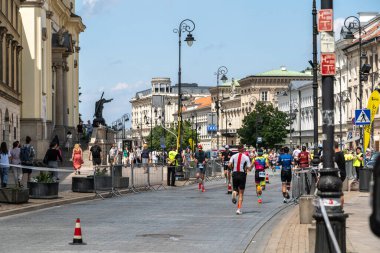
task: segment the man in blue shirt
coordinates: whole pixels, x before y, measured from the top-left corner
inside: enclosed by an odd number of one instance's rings
[[[277,165],[281,165],[281,173],[282,189],[282,193],[284,197],[283,203],[284,202],[285,204],[290,197],[289,192],[291,184],[292,176],[292,172],[291,167],[292,169],[292,164],[294,164],[292,155],[289,154],[289,149],[288,147],[284,147],[284,153],[279,156],[277,163]]]

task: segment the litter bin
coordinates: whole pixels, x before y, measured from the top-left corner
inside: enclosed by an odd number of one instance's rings
[[[370,190],[370,182],[372,177],[373,169],[371,168],[365,167],[361,169],[359,169],[359,191],[362,192],[369,192]]]

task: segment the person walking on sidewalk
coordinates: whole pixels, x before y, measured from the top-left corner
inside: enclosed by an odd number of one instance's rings
[[[336,140],[334,143],[335,152],[334,155],[334,160],[336,164],[339,169],[339,175],[342,182],[343,183],[346,178],[346,171],[345,160],[343,152],[341,151],[339,147],[339,144]],[[341,203],[343,209],[344,199],[343,192],[342,190]]]
[[[144,169],[144,173],[148,173],[149,166],[150,154],[150,149],[149,151],[148,146],[149,145],[145,144],[143,145],[143,149],[141,153],[142,163]]]
[[[167,181],[167,185],[170,186],[175,186],[175,176],[176,166],[178,166],[178,162],[176,158],[178,153],[177,152],[175,147],[173,146],[171,150],[168,155],[168,162]]]
[[[255,169],[255,179],[256,189],[256,193],[258,197],[258,203],[262,205],[262,190],[266,189],[265,188],[265,186],[266,174],[265,169],[269,167],[269,164],[268,159],[263,156],[263,150],[259,149],[257,153],[258,155],[259,156],[255,157],[253,161]]]
[[[123,151],[123,161],[125,168],[129,165],[129,157],[130,153],[127,146],[126,146],[124,150]]]
[[[11,156],[7,147],[7,146],[6,142],[2,142],[0,148],[0,164],[1,182],[1,186],[2,188],[6,188],[7,187],[8,179],[9,166],[11,158]]]
[[[49,146],[49,148],[45,154],[44,163],[47,164],[48,168],[58,169],[58,160],[62,162],[63,161],[60,150],[58,149],[59,147],[57,143],[56,142],[52,142]],[[53,171],[52,170],[51,175],[54,181],[59,181],[58,172],[59,171]]]
[[[288,146],[283,148],[284,153],[280,155],[278,159],[277,164],[281,166],[281,172],[282,192],[284,198],[282,202],[287,203],[287,199],[291,198],[290,197],[289,192],[291,184],[292,176],[292,164],[294,164],[292,155],[289,154],[289,150]]]
[[[19,141],[15,141],[13,144],[13,147],[11,151],[10,150],[11,160],[11,164],[15,165],[19,165],[21,164],[20,153],[20,145]],[[14,180],[16,187],[22,187],[21,181],[22,179],[22,168],[18,167],[11,167],[14,175]]]
[[[236,214],[241,216],[242,212],[241,209],[242,207],[244,192],[246,184],[247,171],[251,171],[252,165],[249,157],[243,154],[244,150],[243,144],[238,147],[239,152],[231,157],[229,162],[229,166],[232,170],[233,193],[232,194],[232,203],[235,204],[237,203],[237,207]],[[237,200],[237,194],[239,199]]]
[[[81,174],[80,173],[80,169],[83,163],[83,152],[78,143],[77,142],[74,146],[72,153],[72,155],[71,160],[72,158],[73,166],[75,171],[75,175]]]
[[[231,169],[228,165],[229,161],[232,156],[232,151],[229,150],[229,145],[225,145],[225,150],[226,151],[222,152],[222,157],[224,164],[224,170],[225,182],[226,184],[230,184],[231,182]]]
[[[20,150],[20,154],[21,164],[27,166],[31,166],[33,165],[33,161],[36,153],[34,148],[31,144],[31,140],[32,140],[30,136],[26,136],[26,143],[23,145],[22,146]],[[25,172],[27,175],[27,182],[29,182],[31,178],[32,169],[23,168],[22,171],[23,175]]]
[[[198,150],[195,154],[194,159],[195,157],[195,162],[197,166],[197,170],[196,177],[199,183],[197,188],[203,192],[205,192],[204,179],[205,178],[206,166],[207,159],[206,154],[203,150],[203,149],[202,145],[198,145]],[[199,181],[200,179],[200,183]]]
[[[363,170],[364,163],[364,159],[363,154],[360,147],[357,147],[356,149],[356,153],[354,157],[353,164],[354,169],[355,167],[356,175],[356,179],[359,180],[359,172],[362,168]]]

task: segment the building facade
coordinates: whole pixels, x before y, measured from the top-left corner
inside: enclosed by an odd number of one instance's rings
[[[21,132],[21,139],[25,139],[27,135],[31,136],[39,157],[43,155],[49,143],[56,134],[59,138],[60,143],[64,143],[66,134],[69,130],[75,135],[75,128],[79,121],[79,34],[86,29],[81,18],[75,14],[75,0],[63,0],[59,1],[51,0],[23,0],[20,6],[20,13],[23,26],[23,36],[22,45],[23,49],[22,60],[22,84]]]
[[[140,146],[147,141],[146,139],[150,133],[150,129],[157,125],[161,125],[168,129],[176,123],[176,116],[178,109],[178,86],[176,85],[172,86],[170,78],[162,77],[157,78],[152,78],[151,84],[151,88],[149,89],[137,92],[130,102],[132,106],[132,117],[131,121],[132,131],[132,138],[135,146]],[[192,101],[197,98],[209,96],[209,87],[205,86],[198,86],[198,84],[194,84],[182,83],[181,89],[182,93],[182,104],[185,106]]]
[[[20,78],[22,42],[22,25],[19,13],[20,1],[16,0],[9,0],[5,1],[0,1],[0,127],[1,131],[0,136],[0,142],[6,142],[10,148],[13,141],[20,139],[20,126],[21,104],[21,90],[22,82]]]

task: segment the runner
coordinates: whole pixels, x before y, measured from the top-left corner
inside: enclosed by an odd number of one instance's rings
[[[310,161],[310,155],[308,151],[306,150],[306,146],[302,146],[302,151],[299,153],[298,158],[299,167],[301,168],[305,168],[309,167]]]
[[[292,176],[291,165],[294,164],[292,155],[289,154],[289,150],[288,146],[283,148],[284,153],[279,156],[277,164],[282,166],[281,167],[281,173],[282,189],[282,193],[284,198],[283,202],[287,204],[287,199],[291,198],[290,197],[289,193],[291,182]]]
[[[229,150],[229,146],[227,145],[225,146],[225,150],[222,154],[222,156],[224,164],[224,173],[226,181],[227,185],[228,183],[227,190],[227,194],[231,194],[232,193],[231,180],[231,169],[228,165],[229,161],[232,156],[232,151]]]
[[[237,194],[239,194],[239,196],[236,213],[237,215],[241,215],[242,213],[241,209],[242,205],[244,192],[246,183],[247,171],[251,171],[252,167],[249,157],[243,154],[244,150],[244,148],[241,144],[238,148],[239,152],[231,157],[229,163],[229,167],[232,168],[233,174],[232,172],[233,186],[232,200],[233,204],[236,204],[237,200]]]
[[[197,165],[197,172],[196,177],[198,181],[199,182],[198,189],[201,190],[203,191],[201,192],[205,192],[204,181],[206,166],[205,167],[207,158],[202,146],[203,145],[198,145],[198,150],[195,154],[194,159],[195,157],[195,162]],[[201,181],[200,183],[199,181],[200,179]]]
[[[265,188],[266,175],[265,170],[265,169],[269,167],[269,164],[268,159],[263,156],[263,150],[259,149],[257,153],[257,157],[255,157],[253,161],[255,168],[255,177],[256,191],[258,198],[258,203],[262,205],[262,190],[266,189]]]

